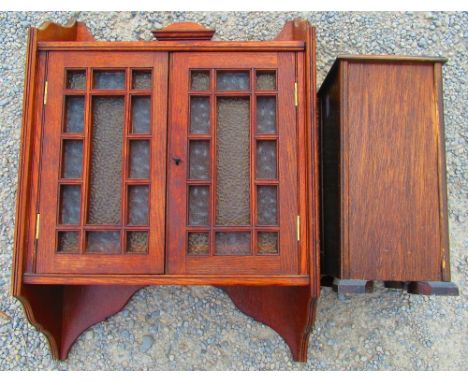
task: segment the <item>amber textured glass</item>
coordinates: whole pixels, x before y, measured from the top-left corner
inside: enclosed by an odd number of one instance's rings
[[[216,147],[217,182],[216,193],[216,224],[223,225],[248,225],[250,221],[250,122],[249,98],[223,98],[219,97],[217,104],[217,124]]]
[[[58,233],[57,252],[78,253],[79,251],[79,232],[75,231],[63,231]]]
[[[75,70],[71,71],[67,71],[67,88],[70,89],[85,89],[86,85],[86,72],[83,70]]]
[[[217,90],[227,91],[238,90],[249,90],[249,72],[245,71],[217,71]]]
[[[132,97],[132,133],[139,133],[144,134],[150,132],[151,114],[151,98],[147,96],[139,96],[137,97]]]
[[[128,231],[127,234],[127,247],[126,252],[133,252],[146,253],[148,249],[148,232],[142,231]]]
[[[251,253],[250,240],[251,234],[248,232],[216,232],[216,255],[250,255]]]
[[[188,233],[188,255],[204,255],[209,253],[209,234],[204,232],[200,233],[194,232]]]
[[[209,207],[208,209],[209,197],[209,186],[190,186],[189,189],[189,217],[188,215],[189,224],[194,226],[203,225],[208,225],[208,215]]]
[[[123,97],[93,97],[92,119],[91,166],[90,189],[88,219],[89,224],[119,224],[121,215],[121,186],[122,148],[124,121],[124,101]]]
[[[62,175],[63,178],[81,178],[82,174],[83,145],[82,140],[63,140],[63,152]]]
[[[129,224],[134,225],[148,225],[148,197],[149,191],[148,186],[129,186],[128,199],[129,219]]]
[[[256,116],[257,122],[257,133],[264,134],[272,134],[276,133],[276,98],[271,96],[258,96],[257,99],[257,105]]]
[[[151,87],[151,71],[134,70],[133,72],[132,79],[132,88],[135,89],[150,89]]]
[[[198,91],[200,91],[209,90],[210,82],[210,80],[209,71],[192,71],[191,74],[191,90]]]
[[[190,133],[195,134],[210,134],[210,101],[209,97],[191,97],[190,112]]]
[[[256,179],[277,179],[277,172],[276,141],[257,141],[256,156]]]
[[[274,71],[257,71],[256,76],[256,89],[259,90],[275,90],[276,88],[276,76]]]
[[[125,71],[99,71],[94,71],[94,89],[125,89]]]
[[[67,96],[66,99],[65,122],[65,126],[64,131],[67,133],[79,133],[83,132],[84,126],[84,96]]]
[[[149,177],[149,141],[145,140],[131,140],[130,143],[130,178],[135,179],[133,178],[148,179]]]
[[[96,252],[119,253],[120,251],[120,232],[116,231],[100,231],[94,232],[87,232],[87,241],[86,252]]]
[[[81,202],[81,187],[78,185],[62,185],[60,192],[60,217],[59,219],[61,224],[79,224],[80,220]]]
[[[208,179],[210,166],[209,165],[210,154],[209,141],[191,141],[189,148],[189,179]]]
[[[258,186],[257,191],[257,223],[260,225],[277,225],[277,186]]]
[[[278,233],[274,232],[258,232],[257,235],[257,252],[260,254],[278,254]]]

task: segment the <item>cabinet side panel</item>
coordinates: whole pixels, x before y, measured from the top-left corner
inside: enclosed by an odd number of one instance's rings
[[[320,142],[321,148],[320,152],[321,158],[321,199],[322,203],[321,212],[321,224],[322,228],[321,233],[322,238],[321,273],[341,278],[340,271],[340,176],[340,92],[339,83],[337,79],[337,71],[330,78],[328,85],[320,92],[319,97]]]
[[[349,181],[349,228],[350,279],[415,281],[440,279],[440,235],[438,203],[437,124],[434,111],[434,98],[433,64],[391,63],[349,63],[348,92]]]

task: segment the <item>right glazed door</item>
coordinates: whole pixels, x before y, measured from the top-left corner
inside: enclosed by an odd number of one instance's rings
[[[295,53],[175,53],[171,59],[168,170],[168,194],[167,273],[172,274],[252,275],[299,274],[297,223],[298,207],[297,141],[296,109],[294,97],[295,81]]]

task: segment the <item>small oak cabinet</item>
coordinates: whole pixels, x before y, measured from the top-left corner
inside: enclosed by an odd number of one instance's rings
[[[61,26],[51,23],[30,30],[25,85],[24,110],[13,273],[13,294],[23,302],[29,320],[47,335],[54,355],[63,360],[80,332],[120,310],[135,291],[146,285],[213,285],[222,287],[242,311],[272,327],[287,341],[296,360],[306,360],[308,338],[315,315],[315,306],[319,293],[318,133],[315,117],[315,30],[305,21],[289,21],[275,40],[240,42],[210,41],[214,31],[193,23],[178,23],[153,33],[159,41],[121,42],[96,42],[82,23]]]
[[[320,136],[321,146],[322,275],[334,277],[333,281],[324,277],[325,283],[331,283],[340,292],[364,292],[371,287],[374,280],[384,281],[388,287],[406,287],[409,292],[425,294],[458,294],[456,286],[450,282],[443,122],[442,67],[445,59],[389,56],[341,56],[336,61],[319,91]]]

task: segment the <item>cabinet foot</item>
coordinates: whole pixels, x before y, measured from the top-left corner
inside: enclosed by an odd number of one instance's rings
[[[77,338],[89,327],[105,319],[121,310],[136,291],[143,286],[104,286],[100,285],[90,286],[34,285],[35,286],[24,285],[20,294],[16,296],[22,303],[30,323],[47,336],[53,357],[62,360],[67,358],[69,350]]]
[[[426,295],[436,295],[455,296],[459,296],[459,291],[457,286],[453,282],[431,281],[420,281],[416,282],[410,282],[408,285],[408,293]]]
[[[310,287],[300,287],[264,286],[259,287],[253,286],[232,286],[220,288],[227,293],[239,310],[246,314],[270,327],[278,333],[285,341],[288,345],[292,353],[294,360],[300,362],[307,362],[307,356],[309,336],[315,319],[317,299],[311,296]]]

